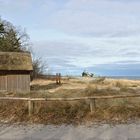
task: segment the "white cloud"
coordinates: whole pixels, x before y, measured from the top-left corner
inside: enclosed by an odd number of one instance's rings
[[[82,68],[83,67],[90,67],[103,64],[110,64],[114,63],[115,65],[118,61],[121,62],[129,62],[129,60],[131,65],[132,63],[140,60],[140,48],[137,44],[137,46],[133,46],[133,44],[132,40],[129,41],[128,39],[120,40],[118,39],[118,43],[117,44],[115,38],[111,39],[111,42],[109,42],[109,39],[104,40],[100,39],[94,39],[92,40],[92,44],[86,45],[86,41],[85,43],[78,43],[73,41],[73,43],[69,42],[70,41],[62,42],[43,42],[45,43],[37,42],[35,44],[35,49],[38,55],[46,57],[46,59],[48,59],[50,63],[49,65],[58,65],[58,64],[65,67],[69,67],[69,66]],[[137,42],[139,41],[138,39]]]
[[[140,9],[139,11],[140,2],[135,3],[124,3],[115,1],[101,0],[74,0],[70,0],[64,7],[55,13],[55,11],[53,14],[48,20],[46,24],[50,27],[53,28],[66,32],[73,34],[83,35],[102,36],[111,36],[115,35],[117,36],[122,35],[124,36],[130,34],[140,32],[140,30],[139,23],[140,25],[139,15]]]
[[[19,10],[26,9],[24,8],[28,7],[31,2],[31,0],[13,0],[15,1],[11,0],[0,0],[0,9],[4,11],[8,10],[6,11],[13,11],[11,10],[16,11],[18,9]]]

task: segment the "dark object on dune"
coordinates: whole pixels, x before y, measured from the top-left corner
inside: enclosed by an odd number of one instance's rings
[[[93,77],[95,75],[93,73],[89,73],[85,71],[82,73],[82,77]]]

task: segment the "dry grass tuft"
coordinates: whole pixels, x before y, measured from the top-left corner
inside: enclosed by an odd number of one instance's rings
[[[101,77],[97,78],[93,80],[90,81],[90,84],[103,84],[106,78],[104,77]]]
[[[103,121],[104,122],[115,123],[126,122],[129,120],[139,119],[140,115],[140,106],[139,99],[137,103],[133,100],[129,99],[125,99],[119,100],[121,99],[111,100],[98,100],[100,99],[96,100],[96,109],[91,113],[90,114],[89,103],[87,102],[82,101],[64,102],[35,102],[34,109],[32,116],[28,117],[28,111],[27,102],[23,102],[19,101],[15,102],[9,101],[1,102],[0,105],[0,118],[1,122],[3,120],[9,122],[29,122],[33,123],[54,124],[60,124],[64,123],[71,124],[69,123],[78,124],[86,121],[99,122]],[[7,107],[8,103],[9,104],[11,105]]]
[[[94,121],[119,122],[126,122],[132,119],[140,119],[140,98],[127,99],[101,99],[96,100],[96,109],[90,114],[89,101],[58,102],[36,102],[34,112],[30,118],[28,115],[28,109],[27,102],[19,101],[14,102],[12,101],[0,101],[0,120],[4,122],[28,122],[48,124],[51,123],[55,124],[70,123],[81,123],[85,121],[89,121],[96,122]],[[99,79],[87,78],[80,78],[76,79],[71,78],[69,79],[64,79],[59,87],[54,82],[47,80],[38,80],[34,81],[31,85],[32,90],[31,93],[26,94],[10,93],[1,93],[0,97],[1,96],[27,97],[35,97],[33,98],[42,97],[55,97],[53,98],[62,97],[66,98],[71,97],[79,97],[90,96],[99,95],[97,96],[104,95],[116,95],[123,94],[125,95],[131,93],[139,93],[140,81],[120,80],[116,80],[104,78]]]
[[[120,94],[120,91],[117,89],[113,88],[109,86],[105,87],[101,87],[98,85],[93,85],[89,84],[85,90],[85,96],[92,96],[96,95],[100,96],[101,95],[109,95],[116,94]]]

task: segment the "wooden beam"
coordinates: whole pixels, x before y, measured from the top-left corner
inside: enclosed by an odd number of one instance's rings
[[[68,101],[83,100],[90,100],[90,111],[93,112],[96,108],[96,104],[95,100],[98,99],[107,99],[122,98],[127,98],[136,97],[140,97],[140,94],[136,94],[138,95],[117,95],[113,96],[115,95],[110,96],[112,95],[108,96],[99,96],[85,97],[69,98],[28,98],[12,97],[0,97],[0,100],[10,100],[17,101],[15,100],[20,101],[28,101],[28,106],[29,116],[31,116],[34,111],[34,105],[35,101]]]
[[[98,96],[84,97],[70,98],[28,98],[14,97],[0,97],[0,100],[18,100],[29,101],[27,100],[36,101],[69,101],[82,100],[97,99],[106,99],[121,98],[127,98],[136,97],[140,97],[140,94],[135,94],[137,95],[116,95],[102,96]]]

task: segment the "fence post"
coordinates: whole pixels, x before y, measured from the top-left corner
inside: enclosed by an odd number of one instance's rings
[[[59,73],[59,84],[61,84],[61,73]]]
[[[90,102],[90,108],[91,114],[95,109],[96,111],[96,104],[95,99],[91,99]]]
[[[61,73],[56,73],[56,84],[61,84]]]
[[[30,100],[28,100],[28,110],[29,116],[31,116],[34,110],[34,102]]]
[[[56,84],[60,83],[57,81],[59,80],[58,77],[58,73],[56,73]]]

